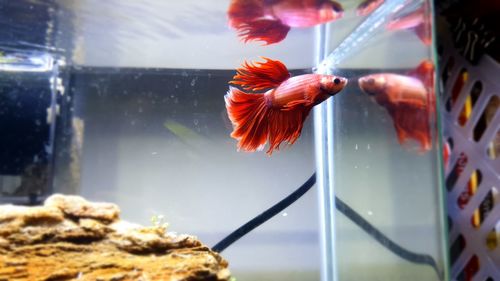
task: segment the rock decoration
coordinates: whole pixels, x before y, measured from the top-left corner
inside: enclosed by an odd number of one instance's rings
[[[220,255],[212,251],[193,236],[168,233],[163,226],[142,227],[119,219],[120,209],[115,204],[90,202],[79,196],[68,196],[56,194],[48,198],[43,206],[31,207],[8,205],[0,205],[0,280],[42,280],[51,281],[74,280],[123,281],[132,280],[156,280],[187,281],[208,280],[213,281],[230,280],[228,264]]]

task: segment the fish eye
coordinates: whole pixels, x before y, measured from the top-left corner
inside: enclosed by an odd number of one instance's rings
[[[374,84],[375,83],[375,79],[371,78],[370,79],[369,78],[367,82],[370,84]]]
[[[334,2],[330,3],[332,4],[332,9],[336,12],[343,12],[344,10],[341,4]]]
[[[337,85],[340,84],[340,82],[341,82],[339,78],[335,78],[333,82],[335,82],[333,83]]]

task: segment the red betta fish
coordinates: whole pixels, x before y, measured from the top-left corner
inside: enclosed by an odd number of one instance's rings
[[[422,7],[410,13],[400,17],[395,18],[386,25],[386,28],[391,31],[397,30],[408,29],[413,29],[415,33],[424,44],[428,46],[432,44],[432,26],[431,11],[429,10],[429,6],[427,0],[422,6]]]
[[[285,65],[279,61],[265,58],[265,62],[249,63],[245,62],[242,67],[237,69],[237,73],[229,83],[240,86],[244,91],[231,87],[225,97],[226,108],[233,127],[232,137],[238,140],[238,149],[246,151],[261,150],[268,141],[270,147],[266,152],[270,155],[274,150],[278,150],[281,143],[286,142],[292,145],[299,137],[305,120],[313,106],[318,104],[342,90],[348,82],[346,78],[330,75],[308,74],[291,77]]]
[[[400,144],[405,144],[408,139],[413,139],[420,143],[422,153],[432,148],[432,142],[431,121],[435,114],[434,77],[434,68],[432,62],[425,60],[414,70],[409,72],[407,76],[403,75],[388,73],[382,73],[369,75],[362,77],[358,80],[359,85],[362,90],[373,97],[377,103],[385,108],[392,117]]]
[[[364,1],[358,5],[356,12],[358,16],[365,16],[371,13],[376,9],[382,5],[385,1],[383,0],[366,0]]]
[[[311,27],[320,24],[326,23],[342,17],[343,13],[342,5],[332,0],[232,0],[228,10],[229,26],[237,30],[239,36],[244,42],[253,41],[263,41],[267,45],[279,42],[285,39],[290,28],[300,28]]]

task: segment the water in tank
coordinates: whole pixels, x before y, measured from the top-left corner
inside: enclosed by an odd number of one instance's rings
[[[58,0],[25,0],[0,3],[0,73],[1,85],[0,123],[3,127],[0,180],[1,202],[36,205],[52,193],[79,194],[90,200],[114,202],[120,206],[122,219],[148,225],[152,217],[163,216],[173,231],[192,234],[219,250],[228,261],[235,280],[447,280],[446,246],[442,209],[439,130],[434,95],[434,66],[431,1],[413,0],[283,0],[137,1]],[[232,243],[217,244],[245,222],[264,212],[266,222]]]

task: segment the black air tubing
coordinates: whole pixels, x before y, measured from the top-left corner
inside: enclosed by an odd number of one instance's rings
[[[335,195],[335,203],[336,209],[348,218],[378,242],[384,247],[396,255],[403,259],[413,263],[431,266],[435,270],[439,277],[442,277],[442,274],[438,267],[436,262],[432,256],[413,252],[401,246],[392,240],[371,224],[347,204]],[[238,228],[212,247],[213,251],[217,252],[221,252],[248,233],[273,217],[281,212],[305,194],[316,182],[316,175],[314,172],[308,180],[292,193],[274,205]]]

